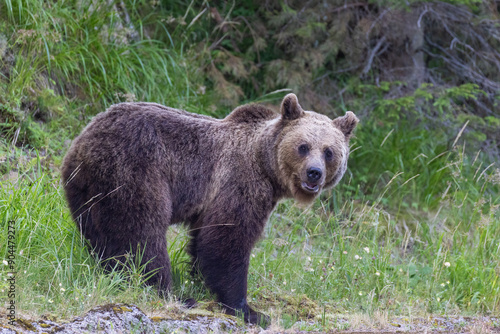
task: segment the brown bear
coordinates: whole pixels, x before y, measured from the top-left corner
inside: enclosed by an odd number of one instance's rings
[[[310,203],[325,189],[337,184],[346,170],[349,151],[349,139],[359,119],[351,112],[332,120],[326,116],[310,111],[303,110],[294,94],[288,94],[281,103],[281,116],[260,105],[252,104],[240,106],[221,120],[151,103],[123,103],[111,106],[107,111],[96,116],[73,142],[63,162],[62,179],[71,212],[79,228],[101,259],[117,258],[142,248],[146,271],[155,273],[149,281],[165,293],[171,288],[170,260],[167,253],[166,232],[169,225],[183,222],[188,226],[191,239],[189,252],[204,278],[206,286],[214,292],[228,314],[242,314],[247,322],[258,323],[269,319],[262,314],[251,309],[247,303],[247,275],[251,250],[259,238],[272,211],[280,199],[292,197],[303,203]]]

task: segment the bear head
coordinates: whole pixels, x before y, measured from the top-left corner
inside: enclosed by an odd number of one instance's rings
[[[279,121],[281,130],[277,143],[277,161],[281,182],[287,189],[290,195],[299,202],[305,204],[311,203],[322,190],[335,186],[340,180],[346,171],[349,152],[349,140],[359,120],[352,112],[348,111],[345,116],[339,117],[333,120],[324,115],[309,111],[304,111],[298,102],[296,95],[288,94],[283,100],[281,107],[281,117]]]

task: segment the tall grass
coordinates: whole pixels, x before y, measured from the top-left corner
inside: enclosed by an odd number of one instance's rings
[[[3,130],[11,139],[17,127],[23,129],[18,141],[36,147],[53,145],[48,139],[33,141],[29,135],[37,126],[34,121],[41,119],[58,123],[57,128],[45,123],[43,131],[59,136],[74,137],[90,116],[102,111],[112,103],[127,101],[150,101],[206,113],[215,113],[209,105],[212,101],[209,94],[205,92],[204,81],[193,60],[198,54],[184,44],[194,27],[186,26],[171,28],[164,23],[171,13],[158,7],[155,15],[141,16],[137,14],[146,5],[141,2],[127,1],[125,9],[134,15],[133,24],[120,16],[122,9],[114,2],[76,1],[64,1],[48,4],[42,1],[30,0],[10,0],[0,6],[0,17],[6,21],[6,25],[0,25],[0,35],[6,36],[7,46],[5,51],[7,62],[0,62],[4,75],[0,79],[0,87],[4,88],[5,94],[0,98],[0,102],[17,113],[10,124],[2,124]]]
[[[440,198],[439,207],[417,208],[393,212],[379,199],[372,200],[360,192],[346,198],[345,189],[355,189],[355,175],[348,176],[340,188],[327,193],[305,211],[295,206],[291,200],[279,204],[266,229],[265,236],[253,251],[249,277],[249,299],[252,304],[291,326],[297,321],[312,318],[325,329],[333,325],[338,314],[357,312],[372,314],[383,310],[393,315],[457,314],[495,314],[500,311],[499,290],[500,229],[499,216],[500,198],[488,195],[498,193],[500,175],[498,170],[481,166],[478,158],[463,156],[462,147],[456,147],[456,153],[443,161],[450,181],[448,190],[431,194]],[[163,303],[154,290],[142,284],[146,274],[137,267],[125,272],[105,273],[89,252],[70,218],[57,177],[24,173],[16,183],[3,182],[0,197],[1,215],[0,256],[6,258],[6,222],[16,220],[16,268],[18,272],[19,309],[37,314],[49,311],[62,316],[77,314],[93,306],[112,301],[124,301],[136,303],[146,309],[154,309]],[[171,228],[168,237],[174,277],[174,294],[179,297],[194,297],[202,301],[214,298],[204,288],[200,277],[191,277],[189,259],[184,250],[188,235],[183,228]],[[399,206],[410,183],[398,185],[393,181],[387,186],[390,190],[380,195]],[[5,285],[5,269],[0,282]]]

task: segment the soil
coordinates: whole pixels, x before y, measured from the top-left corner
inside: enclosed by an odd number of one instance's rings
[[[70,321],[59,321],[53,317],[47,316],[40,320],[32,320],[21,318],[16,319],[14,325],[9,324],[5,314],[0,314],[0,334],[29,333],[59,333],[63,334],[84,333],[259,333],[263,334],[278,333],[322,333],[317,326],[318,321],[300,321],[294,324],[291,328],[285,329],[276,324],[272,324],[269,328],[263,329],[257,326],[249,326],[242,323],[239,319],[205,309],[185,309],[177,308],[169,310],[163,315],[147,315],[136,306],[127,304],[108,304],[91,309],[81,317],[76,317]],[[329,318],[329,324],[334,324],[328,332],[335,333],[353,334],[364,333],[451,333],[500,333],[500,318],[490,317],[443,317],[415,318],[411,319],[402,317],[389,320],[376,320],[356,319],[339,315],[334,320]]]

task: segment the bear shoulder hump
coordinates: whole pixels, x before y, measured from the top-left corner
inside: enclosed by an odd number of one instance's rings
[[[266,107],[262,105],[256,104],[248,104],[236,108],[223,120],[225,121],[239,123],[249,123],[260,122],[270,120],[278,117],[278,114]]]

